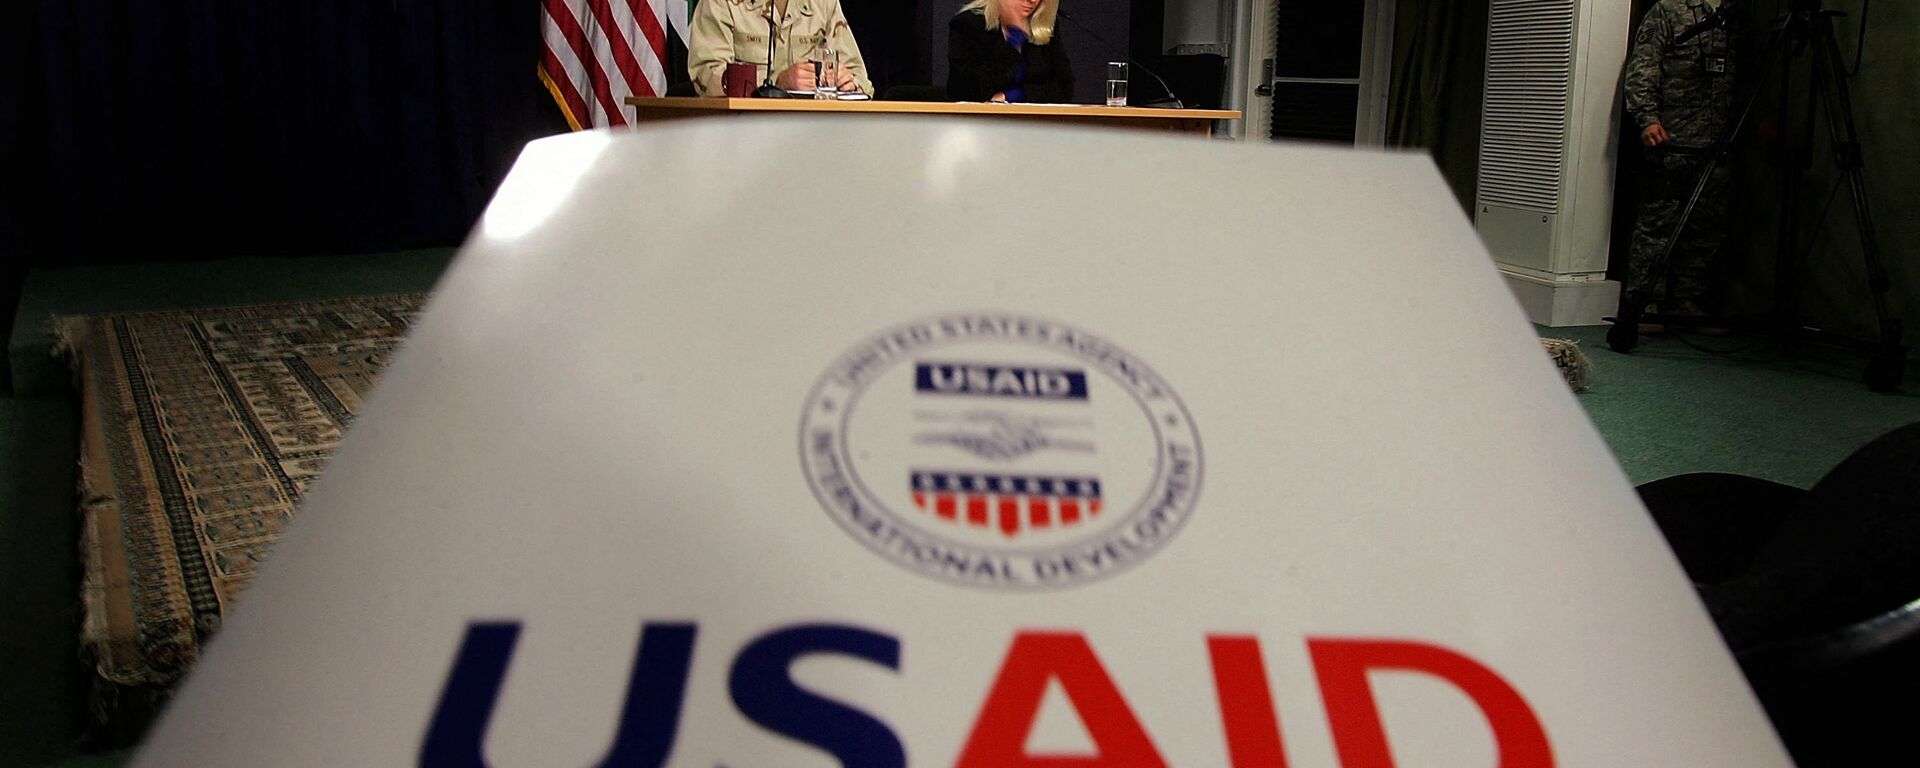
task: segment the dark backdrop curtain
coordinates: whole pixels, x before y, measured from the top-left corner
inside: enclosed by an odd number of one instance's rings
[[[860,47],[878,96],[895,85],[928,83],[931,77],[930,52],[923,21],[930,3],[905,0],[841,0],[843,11]]]
[[[526,140],[566,129],[535,74],[539,47],[538,4],[532,0],[274,0],[270,2],[41,0],[15,4],[0,14],[0,174],[0,309],[0,333],[8,332],[23,275],[30,266],[100,262],[359,252],[458,243]]]
[[[160,3],[45,0],[28,11],[25,67],[10,70],[5,101],[31,105],[7,122],[6,145],[27,156],[13,186],[33,191],[25,211],[9,206],[11,245],[35,263],[354,251],[457,242],[526,140],[565,129],[534,73],[540,44],[537,4],[528,0],[285,0],[257,3],[182,0]]]
[[[1476,188],[1489,0],[1398,0],[1394,25],[1395,33],[1386,143],[1392,145],[1428,149],[1464,209],[1472,205]]]

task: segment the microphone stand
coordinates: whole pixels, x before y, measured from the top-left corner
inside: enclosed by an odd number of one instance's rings
[[[775,47],[779,30],[775,17],[774,0],[767,0],[766,15],[769,24],[767,70],[765,81],[751,94],[755,98],[792,98],[788,92],[776,84],[775,59]]]
[[[1156,73],[1130,56],[1123,53],[1123,57],[1129,63],[1147,74],[1157,81],[1167,98],[1140,105],[1144,107],[1180,109],[1185,107],[1164,80]],[[1120,52],[1120,50],[1086,25],[1062,10],[1056,10],[1056,16],[1072,22],[1079,28],[1111,51]]]

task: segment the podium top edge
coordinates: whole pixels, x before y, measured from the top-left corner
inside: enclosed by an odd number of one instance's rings
[[[1176,109],[1141,107],[1111,107],[1103,105],[972,103],[869,100],[854,101],[713,97],[652,97],[630,96],[623,101],[628,106],[655,109],[725,112],[852,112],[875,113],[952,114],[1082,117],[1089,118],[1105,117],[1139,119],[1242,119],[1243,113],[1238,110],[1214,109]]]

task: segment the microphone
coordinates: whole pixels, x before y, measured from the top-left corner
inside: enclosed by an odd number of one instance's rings
[[[1692,25],[1681,32],[1674,40],[1674,45],[1682,45],[1699,36],[1719,27],[1726,26],[1730,23],[1729,11],[1737,6],[1736,0],[1723,0],[1722,5],[1717,9],[1712,11],[1705,19]]]
[[[766,15],[769,26],[766,80],[751,95],[756,98],[791,98],[790,94],[776,84],[775,59],[774,57],[778,31],[778,26],[774,18],[774,0],[767,0]]]
[[[1156,80],[1166,94],[1166,98],[1142,105],[1146,107],[1180,109],[1184,106],[1164,80],[1149,68],[1122,52],[1123,57],[1130,64],[1138,68]],[[1056,16],[1069,21],[1111,51],[1120,52],[1120,50],[1086,25],[1062,10],[1056,10]]]

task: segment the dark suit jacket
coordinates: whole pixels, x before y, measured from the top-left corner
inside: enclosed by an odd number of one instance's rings
[[[1060,31],[1057,27],[1047,45],[1026,44],[1023,51],[1016,52],[1000,30],[986,30],[981,13],[964,11],[951,18],[949,25],[949,64],[947,94],[956,101],[984,101],[1013,87],[1016,68],[1024,58],[1026,70],[1022,85],[1027,103],[1065,103],[1072,99],[1073,78]]]

